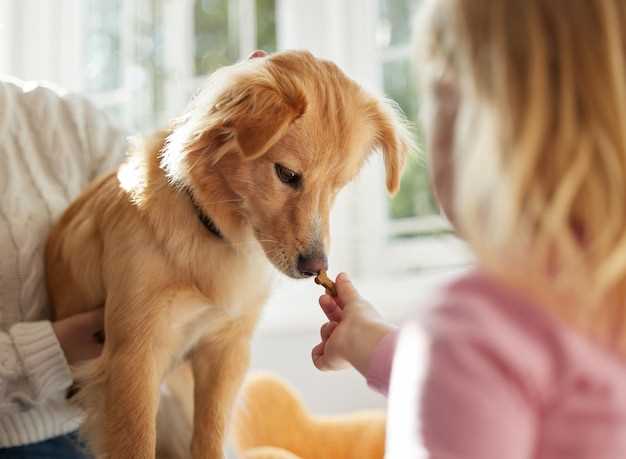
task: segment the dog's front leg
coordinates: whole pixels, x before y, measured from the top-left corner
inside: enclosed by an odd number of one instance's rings
[[[156,452],[156,421],[159,399],[159,387],[165,373],[171,362],[172,348],[171,330],[168,323],[167,305],[162,300],[146,299],[141,309],[135,308],[134,313],[113,310],[107,312],[107,332],[104,355],[106,356],[106,377],[104,389],[105,401],[103,413],[103,443],[105,456],[114,459],[154,459]],[[162,294],[166,299],[169,295]]]
[[[106,443],[111,459],[133,458],[142,459],[151,459],[155,457],[156,445],[156,417],[158,405],[158,392],[160,376],[160,372],[156,365],[154,353],[146,346],[134,347],[130,346],[119,350],[119,354],[111,358],[109,370],[110,374],[106,389],[105,428]]]
[[[192,355],[192,364],[194,379],[194,430],[192,442],[192,459],[222,459],[225,433],[232,409],[233,402],[249,364],[249,334],[224,342],[217,338],[212,339],[206,338],[194,351]]]

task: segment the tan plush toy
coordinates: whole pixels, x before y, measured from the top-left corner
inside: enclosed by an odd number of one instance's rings
[[[295,392],[288,384],[276,377],[268,374],[258,374],[249,378],[242,390],[242,395],[235,411],[232,426],[234,443],[239,459],[382,459],[384,455],[385,427],[385,417],[383,412],[360,412],[344,416],[316,417],[310,415]]]

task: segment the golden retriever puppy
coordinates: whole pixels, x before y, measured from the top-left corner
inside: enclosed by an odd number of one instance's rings
[[[95,181],[67,210],[50,235],[47,250],[48,289],[58,319],[105,305],[106,342],[102,356],[78,369],[79,399],[86,411],[84,430],[91,449],[98,456],[125,459],[155,458],[157,446],[157,414],[162,380],[176,367],[188,360],[193,373],[194,401],[191,453],[193,458],[222,458],[224,434],[234,398],[248,364],[249,342],[261,308],[269,295],[273,266],[291,278],[310,277],[327,268],[326,251],[329,240],[329,210],[338,191],[353,179],[370,153],[378,148],[383,152],[389,192],[396,192],[410,140],[400,118],[390,106],[362,89],[336,66],[304,52],[283,52],[248,60],[216,72],[185,114],[170,127],[134,149],[119,170]]]

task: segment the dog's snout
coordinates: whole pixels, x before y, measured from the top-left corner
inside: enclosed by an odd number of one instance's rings
[[[328,266],[328,261],[326,255],[322,254],[318,254],[306,255],[300,254],[298,257],[298,261],[297,266],[300,273],[304,276],[309,277],[317,275],[321,271],[327,270]]]

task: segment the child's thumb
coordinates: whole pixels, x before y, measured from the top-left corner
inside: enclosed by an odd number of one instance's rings
[[[354,286],[346,273],[342,273],[338,275],[336,281],[337,297],[342,307],[349,303],[353,302],[359,299],[360,295]]]

